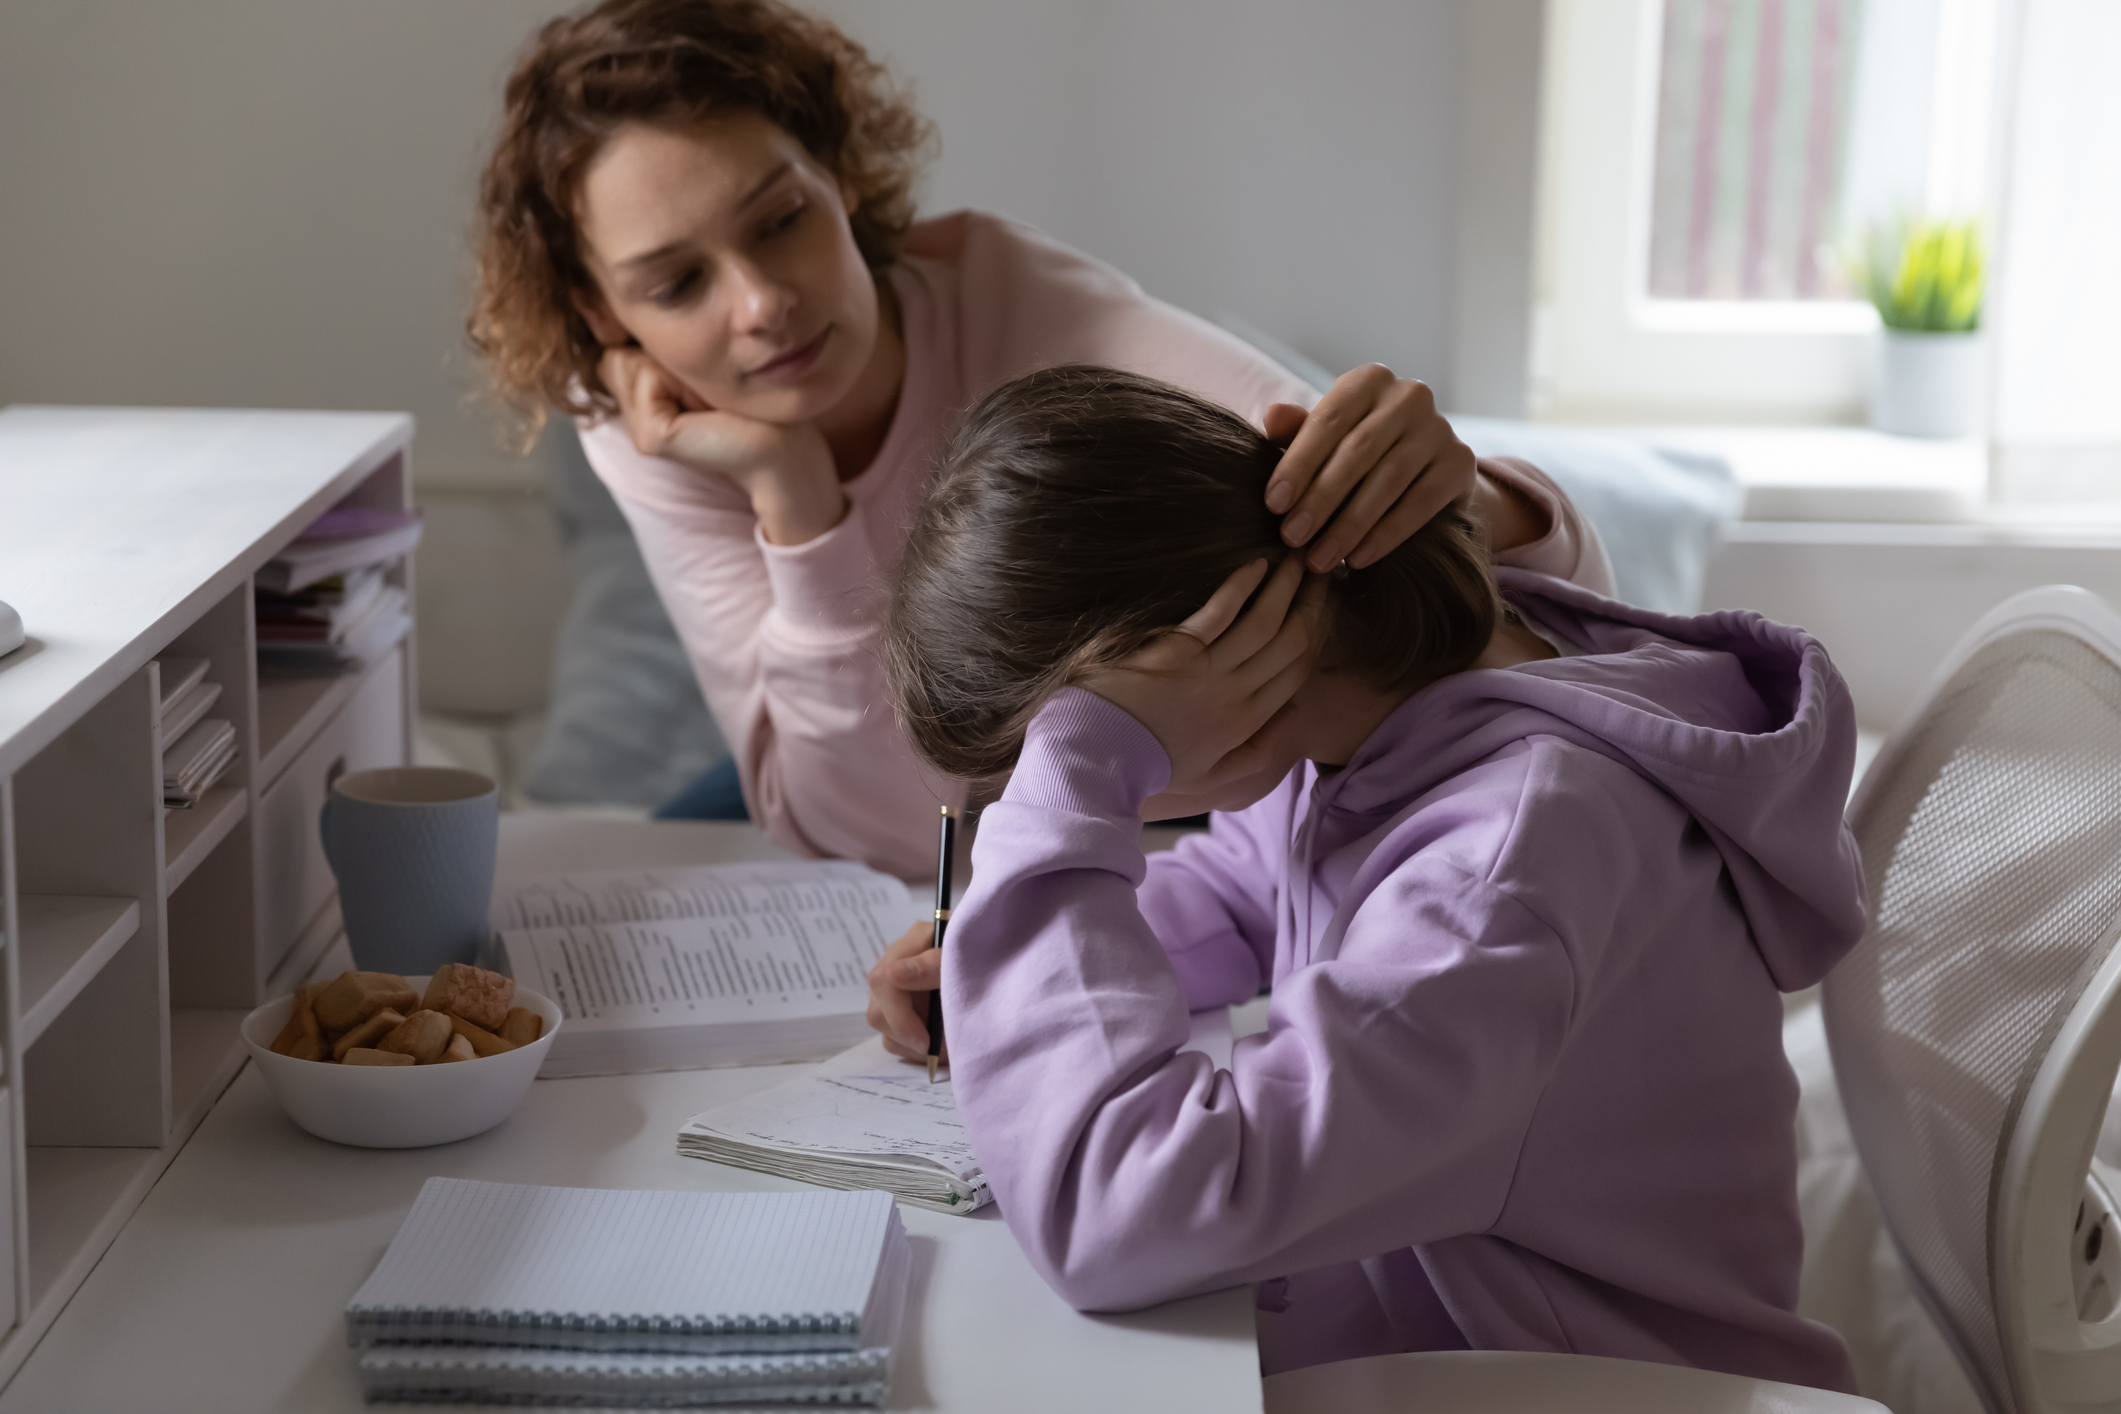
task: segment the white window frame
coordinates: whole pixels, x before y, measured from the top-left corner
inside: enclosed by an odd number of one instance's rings
[[[1550,0],[1546,36],[1531,410],[1539,418],[1576,422],[1849,423],[1862,416],[1869,337],[1877,316],[1858,301],[1687,301],[1649,298],[1646,287],[1662,11],[1660,0]]]
[[[1533,416],[1564,421],[1756,424],[1846,424],[1862,420],[1877,324],[1875,312],[1863,301],[1656,300],[1646,293],[1663,5],[1657,0],[1549,0],[1545,41],[1531,391]],[[1937,15],[1937,50],[1926,201],[1938,210],[1981,208],[1998,6],[1994,0],[1943,0]]]

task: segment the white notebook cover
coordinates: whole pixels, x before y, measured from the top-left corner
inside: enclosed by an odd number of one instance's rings
[[[367,1346],[358,1361],[364,1394],[373,1401],[513,1402],[621,1407],[668,1407],[749,1403],[882,1404],[888,1395],[912,1268],[911,1249],[902,1228],[893,1223],[880,1271],[875,1316],[856,1350],[746,1355],[643,1354],[485,1346],[385,1344]]]
[[[381,1262],[347,1307],[348,1344],[430,1341],[703,1355],[857,1350],[884,1315],[883,1257],[899,1218],[889,1193],[733,1193],[571,1189],[429,1178]]]

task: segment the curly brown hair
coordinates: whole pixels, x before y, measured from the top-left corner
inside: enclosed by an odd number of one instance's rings
[[[539,31],[507,82],[503,125],[479,185],[476,295],[466,330],[485,362],[492,393],[522,418],[527,443],[554,409],[575,415],[614,415],[618,405],[597,372],[602,348],[573,297],[595,286],[579,251],[575,206],[581,177],[606,140],[626,122],[683,128],[731,111],[754,111],[783,128],[857,197],[851,233],[872,271],[893,262],[914,215],[913,188],[933,141],[932,129],[888,72],[835,26],[772,0],[608,0],[590,9],[552,20]]]

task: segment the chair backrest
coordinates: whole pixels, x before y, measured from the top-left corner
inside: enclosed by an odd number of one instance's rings
[[[2116,1242],[2110,1199],[2090,1168],[2092,1149],[2121,1056],[2121,830],[2121,618],[2084,590],[2052,588],[2021,594],[1982,619],[1954,651],[1923,703],[1879,752],[1849,812],[1868,884],[1869,928],[1824,986],[1825,1020],[1851,1129],[1885,1218],[1917,1288],[1992,1409],[2004,1414],[2121,1407],[2121,1319],[2095,1286]]]

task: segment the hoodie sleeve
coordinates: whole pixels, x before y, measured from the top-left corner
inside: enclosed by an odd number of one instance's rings
[[[1278,904],[1288,821],[1306,774],[1300,766],[1265,798],[1242,812],[1212,814],[1210,831],[1188,835],[1172,849],[1148,856],[1145,876],[1138,895],[1141,913],[1173,962],[1190,1011],[1239,1004],[1255,998],[1271,976]]]
[[[1267,1034],[1240,1041],[1230,1071],[1179,1049],[1189,1033],[1181,982],[1135,899],[1146,866],[1138,842],[1138,806],[1168,778],[1168,762],[1154,738],[1127,713],[1085,691],[1059,693],[1033,723],[1020,764],[1002,800],[986,810],[976,845],[976,880],[956,919],[945,964],[956,1097],[1006,1220],[1044,1279],[1079,1309],[1124,1309],[1483,1229],[1501,1213],[1520,1145],[1564,1039],[1573,997],[1573,974],[1558,938],[1526,909],[1448,864],[1405,859],[1352,921],[1333,958],[1300,970],[1275,989]]]

